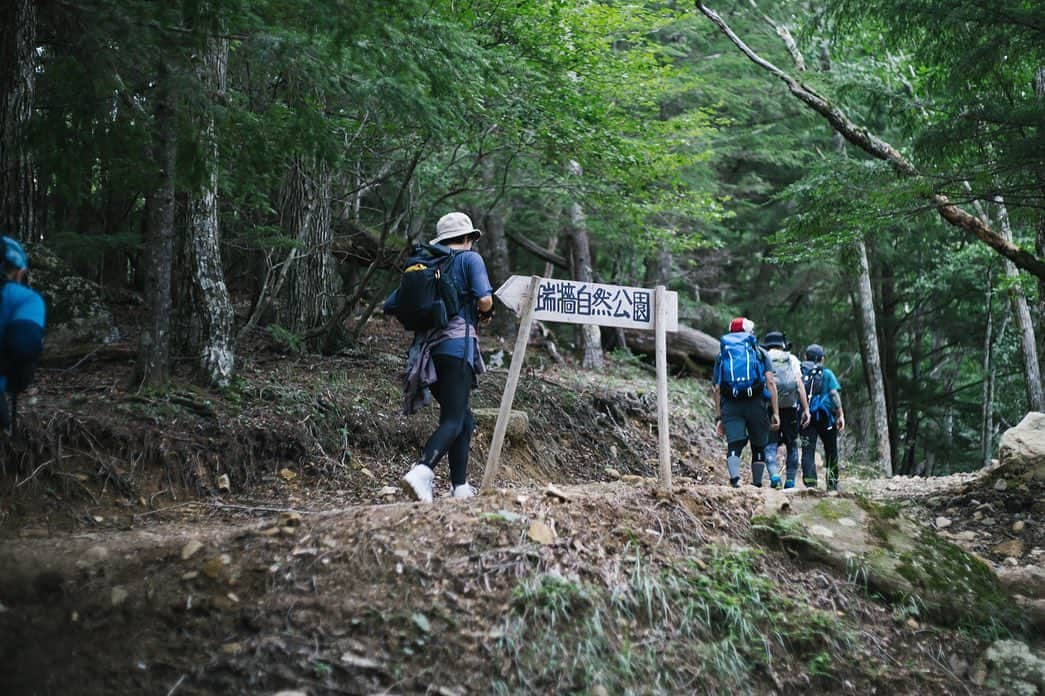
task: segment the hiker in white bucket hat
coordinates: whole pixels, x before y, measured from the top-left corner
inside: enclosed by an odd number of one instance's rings
[[[480,229],[475,228],[469,216],[461,212],[451,212],[440,218],[436,226],[436,237],[430,240],[429,244],[441,244],[447,241],[471,235],[474,241],[483,235]]]
[[[451,212],[440,218],[436,226],[436,236],[407,263],[427,265],[445,263],[442,275],[457,292],[462,307],[445,327],[416,333],[407,368],[404,413],[409,414],[425,403],[425,387],[440,405],[439,425],[426,442],[419,458],[402,479],[402,486],[408,495],[422,502],[433,502],[435,471],[443,457],[448,461],[452,499],[473,497],[477,490],[467,480],[469,453],[475,422],[469,406],[470,392],[477,384],[477,376],[485,371],[478,341],[478,325],[493,315],[493,291],[483,259],[471,246],[483,233],[474,227],[469,216],[461,212]],[[395,293],[385,303],[396,302]],[[438,255],[445,261],[437,262],[434,255]]]

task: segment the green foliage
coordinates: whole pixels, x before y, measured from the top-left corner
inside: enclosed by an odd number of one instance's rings
[[[285,352],[300,354],[305,352],[305,343],[299,335],[278,324],[269,324],[267,329],[272,340]]]

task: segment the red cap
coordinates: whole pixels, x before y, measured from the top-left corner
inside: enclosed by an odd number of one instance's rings
[[[732,320],[729,327],[729,331],[733,333],[738,332],[752,332],[755,324],[750,320],[744,317],[737,317]]]

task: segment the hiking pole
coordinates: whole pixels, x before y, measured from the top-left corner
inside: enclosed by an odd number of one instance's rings
[[[11,410],[10,433],[13,439],[15,433],[17,417],[17,394],[11,394]]]

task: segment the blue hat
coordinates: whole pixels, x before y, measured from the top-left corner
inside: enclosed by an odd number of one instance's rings
[[[825,352],[822,346],[815,344],[811,344],[806,348],[805,355],[807,360],[815,362],[822,360],[825,356]]]
[[[4,261],[7,266],[20,270],[27,268],[28,262],[27,256],[21,245],[15,240],[9,237],[5,236],[2,238],[4,246]]]

